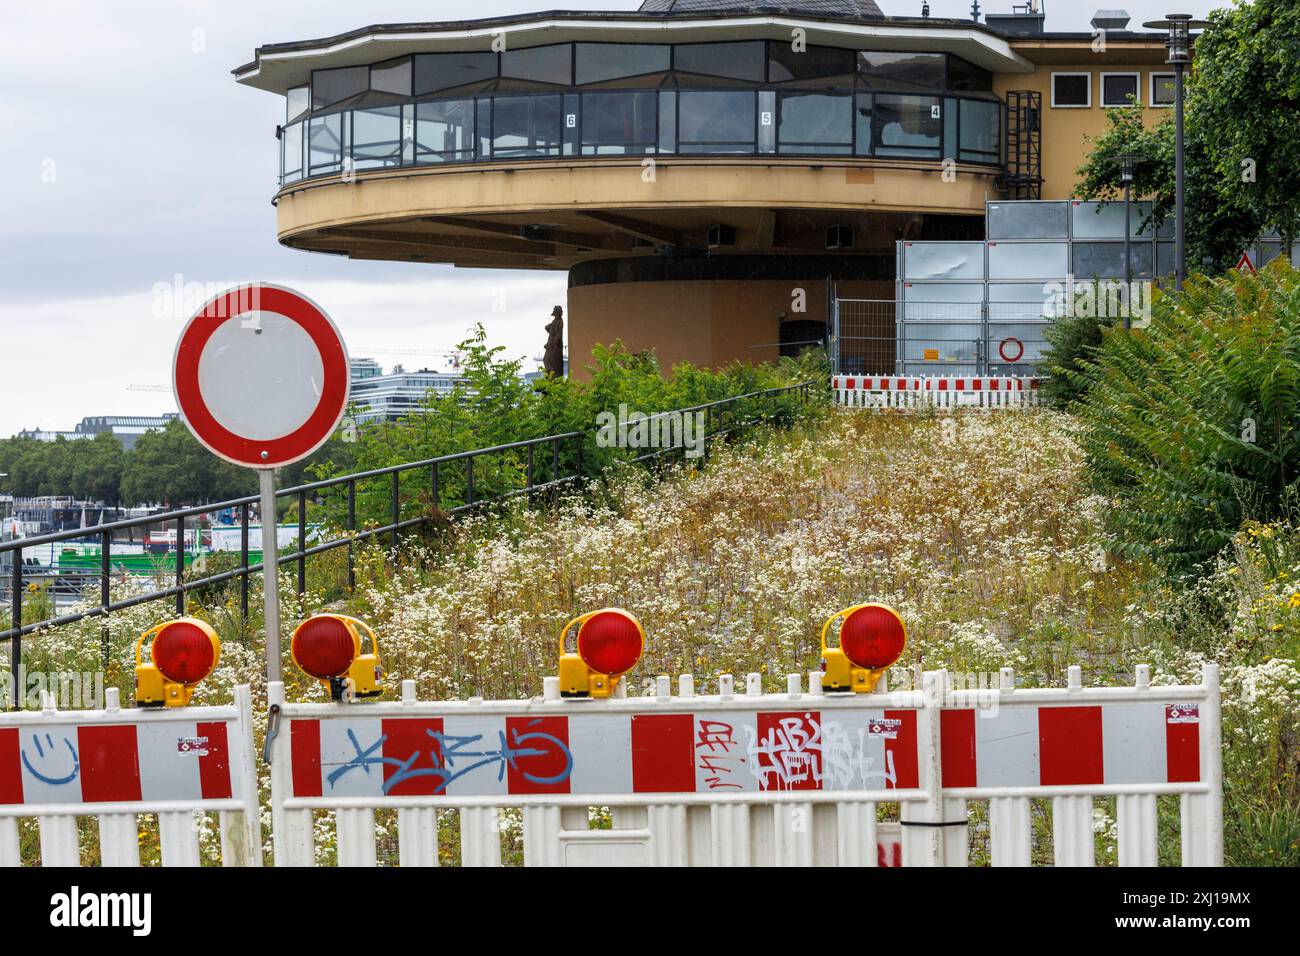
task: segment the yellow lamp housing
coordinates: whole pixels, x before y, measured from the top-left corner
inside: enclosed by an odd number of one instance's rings
[[[195,687],[214,670],[220,660],[221,644],[215,630],[207,623],[198,619],[186,617],[158,624],[143,633],[137,640],[135,651],[136,706],[144,708],[183,707],[188,705]],[[149,644],[148,661],[144,659],[143,650],[146,640]]]
[[[296,627],[291,638],[291,655],[296,665],[309,676],[321,681],[334,701],[379,697],[382,693],[382,674],[377,637],[369,625],[359,619],[339,614],[318,614],[307,619]],[[369,653],[362,653],[362,634],[369,638],[371,649]]]
[[[828,618],[820,633],[823,669],[823,690],[830,693],[872,693],[882,676],[902,655],[907,645],[907,633],[900,616],[891,608],[883,604],[865,603],[846,608]],[[827,636],[833,624],[840,619],[839,647],[827,647]]]
[[[629,613],[619,608],[605,608],[575,617],[566,624],[559,637],[559,682],[561,696],[573,698],[609,698],[614,691],[622,675],[634,667],[644,651],[645,633],[639,621]],[[575,651],[565,652],[566,638],[576,625]]]

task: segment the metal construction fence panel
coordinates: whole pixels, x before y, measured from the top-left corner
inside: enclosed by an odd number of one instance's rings
[[[105,866],[140,866],[138,814],[157,814],[163,866],[197,866],[200,862],[198,815],[218,813],[223,866],[260,866],[262,840],[253,746],[250,689],[246,686],[235,687],[233,705],[146,710],[121,708],[117,688],[107,690],[104,710],[56,710],[50,692],[43,692],[43,710],[0,713],[0,867],[21,864],[19,818],[36,818],[39,828],[40,859],[43,866],[81,866],[78,817],[97,818],[100,862]]]
[[[1001,408],[1024,408],[1038,405],[1041,380],[1036,378],[974,376],[966,377],[879,376],[834,375],[831,382],[835,403],[841,407],[876,409],[955,408],[964,407],[988,409]]]
[[[903,865],[967,865],[970,803],[987,800],[991,863],[1028,866],[1032,847],[1031,800],[1051,801],[1052,857],[1057,865],[1094,865],[1094,799],[1116,800],[1120,864],[1154,866],[1158,854],[1157,799],[1166,794],[1181,798],[1181,858],[1184,865],[1220,865],[1223,860],[1218,665],[1206,664],[1199,685],[1152,687],[1144,665],[1130,687],[1083,688],[1079,667],[1070,667],[1067,688],[1016,690],[1011,669],[1003,669],[997,687],[960,690],[946,671],[925,672],[916,690],[839,695],[822,693],[820,671],[788,676],[786,693],[764,694],[759,674],[749,674],[739,695],[729,674],[720,676],[716,695],[696,695],[693,677],[657,678],[653,697],[565,700],[550,677],[542,697],[521,701],[419,702],[408,680],[400,702],[373,704],[290,704],[279,683],[270,685],[272,809],[276,865],[314,865],[314,813],[334,813],[340,866],[377,865],[375,811],[397,810],[401,866],[438,864],[438,811],[457,811],[461,860],[466,865],[501,865],[500,810],[522,808],[524,865],[873,865],[889,861],[889,842],[899,839]],[[591,807],[612,809],[613,828],[592,829],[587,820]],[[900,806],[897,829],[878,820],[880,803]]]

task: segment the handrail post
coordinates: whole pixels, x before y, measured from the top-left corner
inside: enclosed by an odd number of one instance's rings
[[[301,491],[298,496],[298,525],[297,548],[298,552],[297,565],[297,586],[296,593],[301,596],[306,592],[306,520],[305,516],[306,504],[306,491]]]
[[[400,520],[400,472],[396,471],[391,473],[390,496],[391,522],[393,526],[390,537],[391,546],[395,552],[399,544],[399,530],[397,526]]]
[[[472,505],[475,499],[474,476],[474,456],[471,455],[466,458],[467,468],[467,482],[466,505]]]
[[[111,532],[101,532],[100,593],[101,608],[103,613],[103,623],[101,627],[101,655],[104,666],[108,666],[110,656],[109,631],[107,620],[108,607],[110,603],[110,562]]]
[[[246,502],[240,506],[240,541],[241,563],[242,568],[240,594],[241,622],[247,623],[249,612],[249,507]]]
[[[349,591],[355,591],[355,575],[354,538],[356,527],[356,511],[355,507],[356,485],[355,480],[347,482],[347,522],[348,538],[347,551],[348,573],[348,585]]]
[[[177,614],[183,616],[185,611],[184,574],[184,565],[185,549],[184,538],[185,520],[183,516],[177,519],[176,523],[175,576],[177,588],[176,605]]]
[[[528,497],[529,505],[533,505],[534,497],[532,490],[534,482],[535,454],[535,444],[529,444],[527,448],[526,479],[526,486],[529,492]]]
[[[12,592],[12,608],[11,625],[13,632],[11,639],[11,705],[14,710],[20,709],[22,696],[21,681],[21,640],[23,583],[22,576],[22,551],[20,547],[12,551],[12,574],[11,578]]]
[[[584,435],[579,432],[576,437],[576,465],[575,474],[579,480],[583,477],[583,465]]]

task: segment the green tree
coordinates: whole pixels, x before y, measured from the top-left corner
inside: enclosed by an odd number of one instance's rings
[[[1288,251],[1300,219],[1300,73],[1300,7],[1290,0],[1255,0],[1211,13],[1212,27],[1198,38],[1186,91],[1185,162],[1187,260],[1193,270],[1199,265],[1209,272],[1232,267],[1245,245],[1269,229],[1278,230]],[[1170,110],[1154,127],[1145,127],[1140,106],[1108,110],[1109,124],[1078,171],[1081,178],[1076,196],[1114,200],[1122,196],[1118,155],[1133,154],[1144,158],[1135,171],[1134,195],[1153,199],[1155,219],[1172,218],[1174,205],[1174,118]]]
[[[160,503],[175,507],[206,503],[252,494],[256,491],[256,480],[251,470],[225,462],[200,445],[181,421],[173,420],[163,429],[141,435],[128,457],[121,481],[121,498],[129,504]]]
[[[1118,325],[1105,330],[1095,356],[1070,376],[1084,396],[1075,406],[1082,423],[1081,440],[1092,477],[1111,502],[1107,521],[1117,552],[1152,558],[1176,573],[1196,572],[1225,547],[1246,520],[1267,522],[1293,516],[1300,499],[1300,274],[1281,259],[1255,275],[1189,280],[1182,294],[1156,297],[1150,328],[1127,331]]]

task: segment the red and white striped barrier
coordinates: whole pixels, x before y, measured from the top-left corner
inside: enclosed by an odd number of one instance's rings
[[[692,677],[683,677],[674,696],[667,677],[659,677],[652,697],[563,700],[552,678],[543,699],[418,703],[411,681],[403,685],[403,702],[374,704],[284,704],[282,685],[271,684],[271,700],[282,716],[271,737],[273,816],[277,863],[313,865],[313,811],[335,811],[340,865],[375,865],[375,809],[398,809],[402,865],[437,864],[436,808],[459,809],[463,860],[468,865],[501,865],[498,808],[523,807],[526,865],[647,864],[674,865],[887,865],[897,859],[907,865],[965,865],[967,800],[990,800],[992,861],[1000,866],[1029,864],[1031,799],[1053,799],[1057,864],[1093,863],[1092,799],[1117,797],[1121,863],[1153,866],[1156,856],[1155,799],[1165,793],[1183,797],[1183,862],[1216,865],[1222,857],[1217,668],[1208,664],[1201,686],[1152,688],[1142,667],[1133,687],[1083,688],[1075,667],[1067,689],[1015,690],[1012,672],[1003,671],[1000,688],[953,691],[945,671],[926,673],[921,690],[857,695],[823,694],[818,673],[789,676],[784,694],[762,694],[759,675],[748,675],[744,694],[735,694],[731,675],[722,675],[716,695],[696,695]],[[891,832],[875,818],[880,801],[901,804],[901,830]],[[591,831],[586,815],[593,805],[613,808],[614,828]]]
[[[20,864],[18,817],[38,817],[42,865],[80,866],[77,816],[94,816],[98,818],[101,860],[105,866],[139,866],[137,813],[158,814],[163,865],[198,866],[200,859],[195,813],[220,813],[223,865],[261,865],[261,834],[252,746],[249,688],[237,687],[233,706],[180,708],[160,710],[120,710],[118,690],[107,690],[105,710],[57,712],[47,692],[44,710],[0,713],[0,866]]]
[[[924,376],[836,375],[831,378],[837,404],[847,407],[872,408],[904,408],[927,407],[950,408],[962,407],[993,408],[1023,407],[1039,404],[1039,388],[1042,380],[1038,378],[1009,376],[937,377]]]

